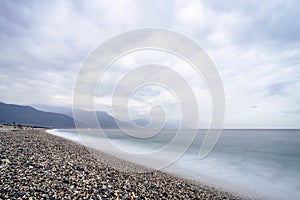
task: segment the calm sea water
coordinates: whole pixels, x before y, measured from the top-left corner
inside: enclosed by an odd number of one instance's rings
[[[175,162],[162,170],[201,182],[220,187],[233,192],[252,197],[267,199],[279,199],[296,200],[300,199],[300,130],[224,130],[217,144],[211,153],[205,159],[199,160],[198,155],[205,132],[204,130],[198,130],[195,140],[184,154]],[[163,147],[173,138],[176,132],[175,130],[164,130],[157,136],[146,139],[139,139],[126,136],[120,130],[107,130],[106,134],[112,144],[125,151],[131,153],[147,154]],[[79,136],[76,130],[52,130],[48,132],[86,145],[108,153],[113,154],[127,160],[152,167],[171,156],[174,152],[168,152],[168,154],[162,154],[159,158],[147,159],[147,161],[133,160],[125,152],[122,156],[118,151],[107,144],[107,138],[98,134],[96,130],[88,130]],[[184,134],[192,134],[190,130],[185,130]],[[175,144],[179,148],[181,144],[180,142]]]

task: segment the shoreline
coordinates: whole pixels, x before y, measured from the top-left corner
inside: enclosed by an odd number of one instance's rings
[[[0,198],[37,198],[72,199],[81,197],[83,199],[174,199],[249,199],[229,192],[172,174],[160,171],[155,171],[143,174],[131,173],[127,173],[116,170],[119,167],[130,167],[131,169],[135,167],[145,167],[120,159],[108,154],[87,148],[79,144],[63,138],[46,133],[45,130],[6,130],[0,132],[1,146],[0,144],[1,160],[0,168],[1,176],[1,181]]]

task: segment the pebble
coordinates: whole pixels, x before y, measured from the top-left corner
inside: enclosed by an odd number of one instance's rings
[[[121,160],[101,152],[92,153],[84,147],[80,145],[58,137],[46,133],[42,130],[30,130],[10,131],[9,130],[0,132],[0,199],[109,199],[195,199],[247,199],[203,184],[195,183],[169,174],[158,171],[140,174],[128,174],[111,167],[111,163],[124,167],[137,168],[142,167],[137,165]]]
[[[1,161],[4,165],[8,165],[11,164],[10,160],[8,159],[2,159]]]

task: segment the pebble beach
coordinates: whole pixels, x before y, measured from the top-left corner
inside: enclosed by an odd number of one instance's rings
[[[246,198],[203,184],[196,183],[182,178],[158,171],[153,171],[148,173],[138,174],[121,172],[112,167],[111,164],[127,167],[142,167],[125,161],[101,152],[97,152],[93,153],[81,145],[53,135],[47,134],[43,129],[37,130],[24,130],[12,129],[12,130],[0,130],[0,199],[244,199]]]

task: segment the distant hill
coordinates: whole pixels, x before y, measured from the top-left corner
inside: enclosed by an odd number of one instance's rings
[[[124,122],[116,119],[110,115],[106,112],[102,111],[95,111],[97,119],[102,128],[105,128],[109,129],[118,128],[118,124],[119,125],[123,128],[130,128],[133,126],[130,126],[128,122]],[[73,118],[73,112],[72,108],[64,107],[56,107],[44,105],[32,105],[39,110],[40,110],[48,112],[52,112],[54,111],[58,113],[61,113]],[[94,115],[94,111],[89,111],[79,110],[80,113],[84,119],[87,119],[92,115],[90,114]],[[85,125],[81,124],[83,127],[96,128],[94,124],[89,123],[89,121],[88,119],[85,123]]]
[[[70,116],[61,113],[48,112],[52,109],[47,109],[48,111],[44,111],[38,110],[30,106],[25,106],[10,104],[0,103],[0,124],[8,123],[13,124],[13,123],[17,124],[35,126],[45,127],[60,128],[75,128],[74,120],[71,116],[72,116],[72,109],[65,109]],[[130,127],[127,123],[119,121],[115,119],[111,116],[105,112],[100,111],[96,111],[97,119],[102,128],[110,128],[108,129],[118,128],[116,121],[123,127]],[[98,128],[93,125],[86,123],[80,123],[82,128]],[[86,115],[90,114],[90,111],[82,111],[81,114]],[[52,110],[58,111],[58,109],[54,109]]]
[[[13,124],[14,121],[16,125],[17,124],[35,126],[55,128],[75,128],[75,125],[71,108],[64,108],[43,106],[34,106],[39,108],[39,109],[29,106],[0,103],[0,124],[8,123]],[[107,113],[103,111],[96,111],[96,116],[98,121],[102,128],[108,129],[112,129],[119,128],[119,126],[123,128],[135,128],[135,126],[129,122],[120,121],[111,116]],[[91,112],[94,115],[93,111],[87,111],[80,110],[80,114],[83,119],[87,119],[83,122],[79,122],[81,128],[99,128],[94,124],[89,122],[93,120],[87,120],[91,116]],[[135,119],[134,123],[142,127],[148,127],[149,124],[151,128],[152,127],[159,127],[159,126],[146,119]],[[165,128],[177,128],[179,124],[169,122],[165,124]]]
[[[103,111],[87,111],[79,110],[80,116],[81,118],[85,119],[83,127],[96,128],[99,126],[92,123],[88,123],[93,121],[93,119],[89,120],[90,118],[96,114],[96,119],[97,119],[100,126],[105,129],[110,129],[119,128],[119,126],[123,128],[129,128],[130,126],[129,124],[116,119],[105,112]],[[80,120],[79,118],[78,120]]]
[[[5,123],[26,125],[59,128],[74,128],[74,122],[73,118],[70,117],[63,114],[58,113],[46,112],[40,111],[32,107],[28,106],[23,106],[11,104],[7,104],[3,103],[0,102],[0,122],[1,124]]]

